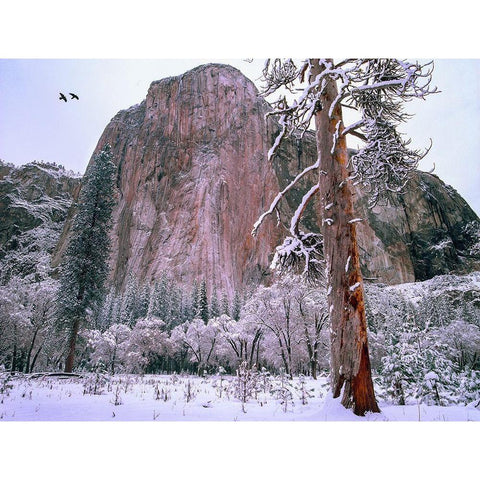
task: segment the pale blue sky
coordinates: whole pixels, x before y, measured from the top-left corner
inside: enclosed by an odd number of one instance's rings
[[[216,59],[174,60],[82,60],[2,59],[0,63],[0,159],[19,165],[35,160],[41,160],[59,163],[72,170],[83,172],[102,132],[109,121],[117,112],[143,100],[152,81],[182,73],[202,63],[215,62],[232,64],[254,81],[260,78],[263,60],[254,60],[251,64],[241,60]],[[429,171],[435,161],[437,175],[460,192],[476,212],[480,214],[480,171],[478,159],[480,152],[480,60],[448,60],[436,59],[435,63],[434,82],[442,92],[423,101],[412,101],[407,108],[416,116],[400,129],[411,136],[416,147],[422,148],[429,144],[429,138],[433,139],[433,148],[421,165],[422,169]],[[81,100],[64,102],[58,101],[59,91],[77,93]]]

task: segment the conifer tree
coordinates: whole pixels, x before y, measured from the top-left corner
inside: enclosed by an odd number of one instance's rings
[[[111,287],[102,304],[100,308],[96,317],[96,323],[95,328],[104,331],[110,327],[112,323],[113,311],[115,304],[116,296],[114,287]]]
[[[199,316],[207,325],[209,318],[209,308],[208,301],[206,284],[205,280],[202,280],[200,287],[198,300]]]
[[[139,289],[137,280],[133,274],[129,274],[125,291],[121,296],[122,300],[120,309],[119,322],[128,326],[133,327],[135,323],[135,313],[137,300],[139,293]]]
[[[221,302],[221,314],[224,314],[230,316],[230,309],[228,297],[226,293],[224,292],[223,291]]]
[[[73,371],[76,344],[80,325],[86,321],[88,313],[103,300],[104,292],[104,287],[108,274],[108,259],[110,251],[109,231],[111,223],[114,200],[114,178],[116,167],[112,161],[110,146],[106,145],[94,158],[88,167],[84,177],[76,214],[74,218],[70,241],[61,270],[60,286],[57,301],[57,314],[60,327],[66,330],[68,337],[68,345],[65,372]]]
[[[197,280],[194,280],[191,293],[191,306],[188,320],[192,320],[194,318],[198,318],[199,314],[199,288]]]
[[[169,305],[168,316],[165,320],[168,329],[170,329],[182,322],[184,312],[183,311],[183,295],[182,291],[175,283],[171,282],[169,289]]]
[[[240,317],[241,308],[242,304],[241,297],[239,291],[235,291],[232,307],[231,316],[235,321],[238,321]]]
[[[163,272],[160,281],[155,283],[152,295],[151,301],[151,305],[149,313],[165,321],[166,321],[168,314],[168,293],[169,295],[168,286],[168,279],[165,272]]]
[[[139,294],[136,302],[134,316],[135,319],[144,318],[146,317],[148,313],[151,293],[149,284],[144,284],[139,290]]]
[[[210,317],[213,318],[219,317],[221,313],[220,310],[220,306],[219,304],[217,290],[215,286],[214,285],[213,290],[210,302]]]

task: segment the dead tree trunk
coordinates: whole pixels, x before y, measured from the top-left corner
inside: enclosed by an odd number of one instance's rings
[[[39,328],[40,327],[37,327],[34,332],[30,345],[27,355],[25,369],[25,373],[30,373],[31,371],[31,367],[30,365],[31,361],[31,357],[35,343],[38,334]]]
[[[320,164],[319,168],[320,216],[323,220],[324,254],[327,266],[326,270],[331,329],[331,379],[334,399],[343,393],[341,402],[344,407],[353,409],[355,414],[364,415],[366,411],[379,412],[374,392],[369,359],[363,291],[363,282],[360,268],[355,223],[350,221],[354,219],[352,192],[347,170],[348,156],[345,137],[340,134],[343,127],[341,105],[337,103],[330,117],[329,111],[337,95],[337,87],[334,81],[327,79],[328,83],[321,107],[315,115],[316,127],[316,140]],[[313,78],[321,72],[321,66],[317,60],[313,60],[315,66],[312,71]]]
[[[39,355],[42,350],[45,343],[45,340],[40,346],[34,356],[30,366],[29,368],[29,372],[32,373],[34,369],[35,365]]]
[[[73,322],[73,323],[69,338],[68,351],[65,364],[65,370],[64,368],[65,373],[71,373],[73,369],[74,362],[76,343],[80,324],[80,320],[77,316]]]

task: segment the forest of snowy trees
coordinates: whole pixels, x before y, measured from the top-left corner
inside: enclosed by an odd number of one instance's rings
[[[130,275],[125,293],[108,292],[101,307],[89,313],[88,321],[79,332],[77,359],[78,371],[143,374],[148,373],[235,374],[241,365],[257,371],[264,369],[274,374],[323,376],[329,373],[329,340],[328,317],[321,288],[309,286],[302,278],[292,275],[283,276],[271,286],[258,288],[250,292],[238,292],[232,299],[215,290],[208,294],[203,279],[184,289],[165,275],[153,285],[143,284]],[[451,275],[420,283],[392,287],[370,284],[366,289],[372,367],[377,387],[389,401],[399,405],[415,399],[438,405],[477,401],[480,378],[480,311],[477,298],[469,292],[469,285],[480,280],[479,274],[475,273],[463,277]],[[64,331],[57,329],[55,317],[56,280],[46,279],[35,284],[15,277],[0,288],[0,363],[3,369],[14,372],[56,371],[63,368],[67,345]]]

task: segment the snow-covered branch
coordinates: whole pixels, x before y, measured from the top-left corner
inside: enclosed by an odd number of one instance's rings
[[[252,232],[251,231],[252,237],[256,235],[259,228],[266,216],[270,215],[277,209],[278,205],[286,193],[290,190],[308,173],[319,168],[319,159],[316,163],[304,169],[302,172],[298,174],[292,182],[280,192],[279,192],[275,198],[272,202],[268,210],[262,214],[254,225]]]
[[[294,236],[299,236],[299,223],[302,215],[307,205],[313,196],[318,192],[319,188],[319,184],[317,183],[304,195],[300,204],[297,208],[291,220],[290,233]]]

